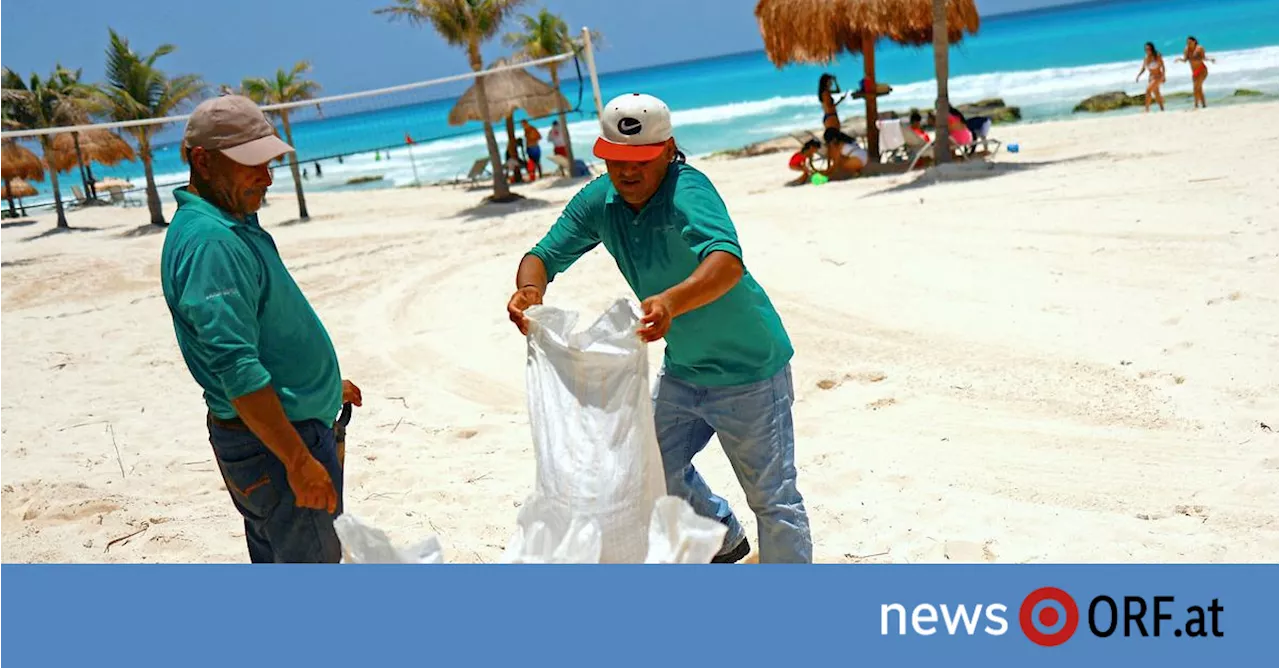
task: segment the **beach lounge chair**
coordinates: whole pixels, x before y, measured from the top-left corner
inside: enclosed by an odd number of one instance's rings
[[[473,185],[486,176],[489,172],[489,157],[483,157],[475,160],[470,170],[464,179],[455,179],[455,185],[465,180],[469,185]]]
[[[557,166],[558,174],[562,176],[593,176],[593,171],[586,162],[579,158],[575,159],[575,163],[577,163],[577,170],[571,169],[568,159],[564,156],[554,154],[548,157],[550,161]]]
[[[567,176],[572,173],[567,157],[560,155],[554,154],[547,157],[551,162],[557,166],[559,176]]]
[[[882,163],[898,162],[911,159],[911,155],[907,145],[906,135],[911,134],[914,138],[915,134],[904,128],[903,122],[899,119],[877,120],[877,126],[879,130],[879,145]]]

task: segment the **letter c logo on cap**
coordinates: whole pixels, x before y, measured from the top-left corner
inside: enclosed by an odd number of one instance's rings
[[[630,117],[624,117],[618,121],[617,128],[620,133],[626,136],[632,136],[638,134],[642,131],[642,124],[640,120]]]

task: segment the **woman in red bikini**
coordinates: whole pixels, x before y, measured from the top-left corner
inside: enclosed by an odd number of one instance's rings
[[[1207,56],[1204,48],[1193,35],[1187,38],[1186,48],[1182,57],[1177,58],[1175,62],[1185,61],[1189,63],[1192,75],[1194,94],[1193,109],[1197,107],[1207,107],[1203,90],[1203,81],[1209,76],[1205,61],[1215,62],[1213,58]]]

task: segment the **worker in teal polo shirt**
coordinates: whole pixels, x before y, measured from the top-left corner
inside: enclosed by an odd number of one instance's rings
[[[345,400],[360,405],[360,390],[340,377],[338,359],[325,328],[281,260],[272,237],[259,225],[256,214],[272,181],[268,162],[294,150],[276,136],[275,130],[255,104],[246,97],[227,95],[200,103],[188,121],[182,145],[190,166],[190,186],[174,191],[179,207],[166,233],[161,264],[162,286],[182,355],[208,406],[207,427],[214,454],[232,501],[244,519],[245,535],[251,562],[339,562],[342,554],[333,519],[342,513],[342,454],[334,437],[334,421]]]
[[[647,342],[666,338],[666,355],[654,399],[655,425],[670,494],[686,499],[699,514],[717,519],[728,527],[724,545],[713,563],[733,563],[750,554],[750,543],[726,500],[714,493],[691,463],[716,434],[757,518],[760,562],[765,563],[811,563],[812,546],[807,515],[796,481],[792,405],[794,398],[790,366],[793,350],[783,324],[765,292],[745,268],[735,229],[722,200],[707,177],[686,163],[673,138],[669,110],[663,102],[649,95],[629,94],[614,99],[605,107],[594,154],[605,161],[609,177],[595,179],[575,196],[543,239],[522,259],[517,274],[517,290],[508,303],[509,318],[527,335],[526,309],[542,302],[548,283],[596,245],[603,244],[642,303],[643,316],[638,335]]]

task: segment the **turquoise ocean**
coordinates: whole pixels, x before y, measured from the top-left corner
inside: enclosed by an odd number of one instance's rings
[[[1239,102],[1229,97],[1238,88],[1256,89],[1274,98],[1280,91],[1280,10],[1275,0],[1127,0],[983,18],[979,34],[951,47],[949,91],[953,105],[995,97],[1020,108],[1025,123],[1071,117],[1071,108],[1085,97],[1105,91],[1143,92],[1146,81],[1135,83],[1146,41],[1152,41],[1165,57],[1168,73],[1165,94],[1191,89],[1189,67],[1172,61],[1181,54],[1187,35],[1195,35],[1214,61],[1205,86],[1210,105]],[[308,109],[293,124],[294,141],[311,174],[305,184],[308,191],[397,186],[457,178],[486,153],[479,123],[449,127],[445,117],[466,83],[449,87],[428,87],[411,94],[338,103],[322,109],[323,118]],[[835,73],[844,89],[856,87],[862,75],[862,59],[847,55],[831,65],[774,67],[763,50],[599,75],[603,99],[635,90],[658,95],[672,107],[678,142],[689,155],[697,156],[820,125],[821,111],[816,98],[816,83],[821,72]],[[880,100],[882,111],[932,106],[935,94],[932,48],[904,48],[884,41],[877,47],[877,79],[894,87],[892,94]],[[579,157],[587,157],[597,129],[585,64],[581,64],[582,82],[572,60],[561,70],[562,90],[576,110],[569,117],[574,146]],[[161,186],[185,182],[186,171],[171,143],[156,152],[156,180]],[[111,168],[95,167],[95,176],[120,176],[142,187],[141,164],[126,164]],[[275,169],[275,193],[285,193],[293,188],[288,169]],[[380,175],[383,179],[359,187],[346,184],[351,177]],[[861,104],[844,103],[842,115],[862,115]],[[181,128],[172,125],[159,139],[175,141]],[[403,144],[406,132],[416,139],[412,149]],[[497,126],[500,146],[505,147],[505,131]],[[545,132],[552,119],[535,120]],[[320,178],[313,174],[317,160],[324,170]],[[63,176],[64,189],[79,180]]]

